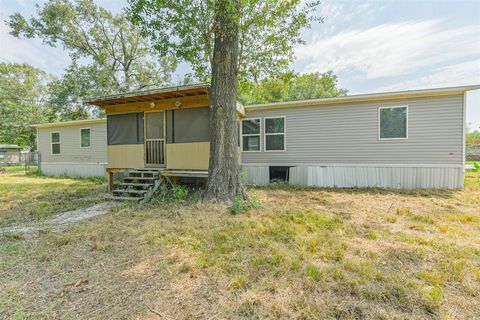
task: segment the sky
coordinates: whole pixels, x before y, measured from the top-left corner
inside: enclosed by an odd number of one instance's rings
[[[296,72],[325,72],[331,70],[339,77],[339,87],[348,89],[350,94],[406,90],[475,84],[480,85],[480,0],[460,0],[446,1],[442,0],[418,1],[405,0],[359,1],[350,0],[338,1],[324,1],[320,4],[318,14],[325,19],[322,23],[313,24],[311,29],[301,32],[306,44],[295,47],[296,61],[291,65]],[[44,45],[39,39],[17,39],[8,34],[9,29],[5,21],[11,13],[18,12],[27,15],[35,14],[35,3],[43,3],[43,0],[0,0],[0,62],[25,62],[51,73],[59,75],[69,65],[69,57],[60,47],[54,48]],[[467,122],[472,130],[480,130],[480,90],[469,92],[467,99]],[[120,12],[126,4],[126,0],[95,0],[99,4],[114,12]],[[179,66],[173,79],[180,80],[183,74],[190,70],[184,64]]]

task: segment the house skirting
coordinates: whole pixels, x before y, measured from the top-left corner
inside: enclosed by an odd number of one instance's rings
[[[370,187],[404,189],[459,189],[464,187],[464,169],[460,166],[432,166],[410,165],[352,165],[341,164],[337,165],[308,165],[290,166],[289,173],[288,183],[294,185],[314,187],[343,188],[366,188]],[[262,186],[269,184],[269,165],[251,165],[245,164],[241,166],[246,175],[249,184]]]
[[[106,163],[46,163],[42,162],[40,167],[40,171],[44,174],[50,176],[54,176],[79,177],[106,177]]]

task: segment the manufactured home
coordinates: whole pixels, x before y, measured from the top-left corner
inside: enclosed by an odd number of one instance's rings
[[[37,131],[37,149],[40,153],[40,170],[44,175],[59,176],[82,177],[105,177],[105,173],[107,162],[107,152],[106,148],[107,142],[106,119],[92,119],[90,120],[82,120],[40,124],[33,125]]]
[[[294,101],[236,107],[239,123],[239,150],[241,154],[241,164],[250,184],[266,185],[272,181],[282,180],[294,185],[328,187],[436,188],[463,188],[465,149],[465,113],[466,93],[471,90],[478,90],[480,86],[459,87],[344,96],[334,98]],[[105,110],[107,120],[95,120],[99,128],[89,134],[96,135],[95,157],[86,154],[95,150],[83,149],[78,154],[81,128],[89,127],[84,122],[38,125],[39,150],[42,154],[42,167],[50,167],[53,173],[66,172],[68,165],[90,170],[97,176],[106,171],[112,182],[114,172],[127,172],[125,188],[141,194],[145,191],[133,187],[150,186],[160,175],[207,178],[209,161],[209,85],[203,84],[168,88],[91,99],[87,102]]]

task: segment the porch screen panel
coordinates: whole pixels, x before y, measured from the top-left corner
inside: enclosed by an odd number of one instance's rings
[[[167,142],[171,143],[206,142],[210,141],[209,122],[210,111],[208,107],[200,107],[202,108],[181,109],[172,111],[167,114]]]
[[[160,139],[164,137],[164,113],[162,112],[152,112],[150,113],[146,113],[146,139]]]
[[[143,112],[138,113],[132,113],[116,115],[107,115],[107,127],[108,145],[140,144],[144,144],[144,133],[143,116]]]

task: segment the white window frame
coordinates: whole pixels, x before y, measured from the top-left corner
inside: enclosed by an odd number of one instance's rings
[[[401,105],[397,106],[383,106],[378,108],[378,140],[382,141],[397,140],[407,140],[409,135],[409,109],[408,105]],[[380,136],[381,130],[381,110],[384,109],[395,109],[397,108],[406,108],[406,135],[405,137],[393,138],[381,138],[381,134]]]
[[[88,149],[91,148],[91,127],[84,127],[79,129],[79,138],[80,148],[84,149]],[[89,146],[87,147],[82,147],[82,130],[89,130]]]
[[[56,156],[61,155],[61,132],[59,131],[51,131],[50,134],[50,148],[51,154],[52,156]],[[53,153],[53,146],[54,144],[58,144],[60,147],[60,153],[57,154]],[[52,136],[54,133],[58,133],[59,135],[59,142],[53,142]]]
[[[265,129],[264,131],[264,135],[263,139],[264,151],[267,152],[286,152],[286,116],[272,116],[270,117],[264,117],[263,119],[264,125],[263,123],[264,130],[266,127],[265,120],[268,119],[272,119],[283,118],[284,120],[284,132],[282,133],[266,133]],[[283,135],[284,137],[284,143],[283,150],[267,150],[266,138],[268,134],[269,136],[274,135]]]
[[[248,118],[242,119],[240,130],[241,134],[240,136],[241,144],[240,142],[241,152],[252,153],[257,153],[262,151],[262,118],[258,117],[259,118]],[[244,150],[243,147],[243,137],[246,136],[258,136],[259,138],[259,150]],[[253,120],[259,120],[259,133],[257,134],[243,134],[243,121],[250,121]]]

